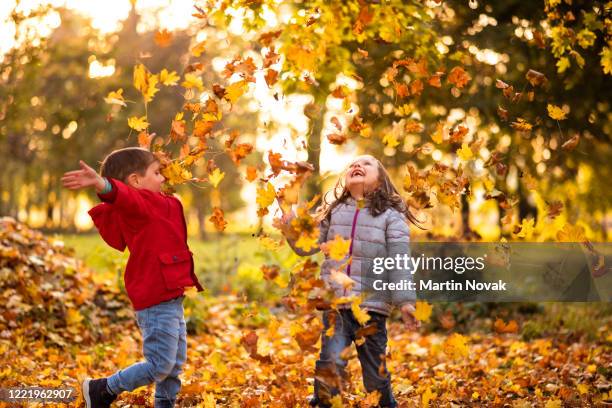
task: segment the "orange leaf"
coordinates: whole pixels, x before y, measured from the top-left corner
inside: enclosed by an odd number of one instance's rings
[[[173,35],[167,29],[163,29],[156,32],[154,38],[155,43],[160,47],[165,48],[163,47],[167,47],[171,44]]]
[[[213,209],[213,213],[211,217],[209,219],[214,225],[217,230],[217,231],[222,232],[226,227],[227,223],[224,219],[224,212],[220,208],[216,207],[214,208]]]

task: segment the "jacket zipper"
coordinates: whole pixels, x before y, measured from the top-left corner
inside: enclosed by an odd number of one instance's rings
[[[360,209],[357,207],[355,211],[352,223],[351,234],[351,242],[349,248],[349,259],[351,259],[349,263],[347,267],[347,276],[351,276],[351,269],[353,248],[354,238],[356,227],[357,220]],[[344,296],[346,296],[346,287],[344,290]]]

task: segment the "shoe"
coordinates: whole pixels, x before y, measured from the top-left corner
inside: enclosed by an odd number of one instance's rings
[[[108,392],[107,385],[107,378],[95,379],[91,379],[85,379],[82,384],[82,391],[86,408],[109,408],[111,404],[118,396]]]

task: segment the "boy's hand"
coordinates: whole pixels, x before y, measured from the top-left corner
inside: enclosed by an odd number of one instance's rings
[[[95,187],[96,191],[99,192],[103,191],[105,186],[105,182],[103,178],[97,174],[98,173],[84,162],[81,159],[79,162],[81,169],[67,172],[63,175],[62,180],[63,186],[69,189],[74,190],[91,187]]]
[[[406,329],[411,330],[416,330],[421,326],[421,322],[415,318],[414,314],[415,310],[415,306],[411,303],[407,303],[402,306],[400,310],[401,311],[402,319],[405,325]]]

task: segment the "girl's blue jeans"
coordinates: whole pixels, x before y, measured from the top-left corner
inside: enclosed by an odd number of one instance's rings
[[[341,352],[361,336],[366,340],[356,347],[362,370],[363,383],[367,392],[380,391],[379,407],[392,408],[396,407],[397,403],[392,394],[390,375],[386,368],[385,360],[387,341],[386,316],[373,312],[369,312],[370,319],[365,326],[373,325],[373,331],[368,334],[363,333],[362,327],[349,309],[342,309],[338,311],[324,311],[323,316],[324,329],[322,335],[322,346],[319,359],[316,361],[314,391],[314,399],[310,404],[321,407],[331,407],[330,398],[339,393],[346,376],[345,368],[348,362],[341,357]],[[326,336],[324,332],[334,323],[334,334],[330,337]],[[335,318],[330,317],[334,314]]]
[[[181,387],[179,376],[186,359],[187,344],[186,339],[186,329],[182,304],[184,296],[179,297],[136,312],[137,321],[141,331],[143,340],[143,352],[145,361],[134,364],[117,372],[107,379],[108,388],[115,394],[125,391],[131,391],[142,386],[155,383],[155,408],[173,407],[178,393]]]

